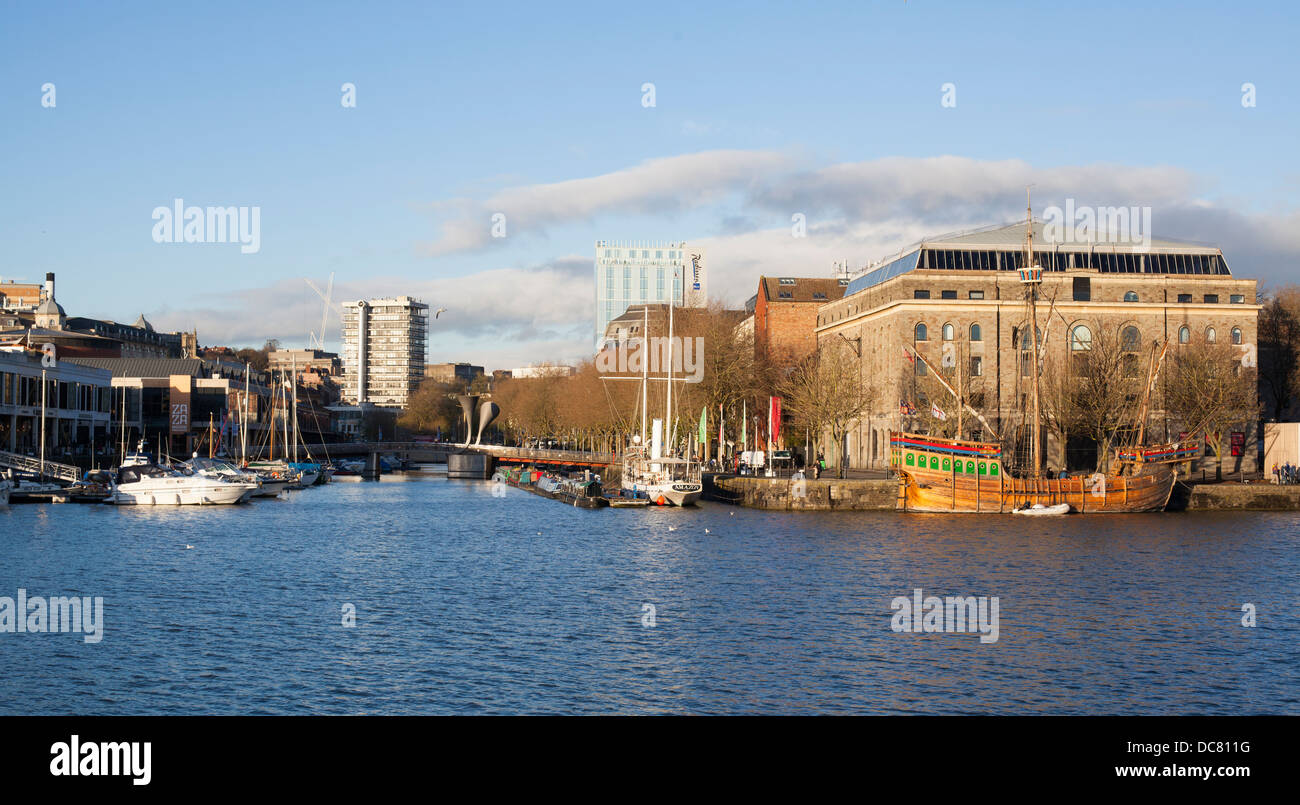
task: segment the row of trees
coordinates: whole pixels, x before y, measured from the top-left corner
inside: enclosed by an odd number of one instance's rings
[[[495,429],[506,443],[524,444],[534,439],[553,439],[567,445],[601,451],[615,450],[640,429],[640,371],[609,372],[593,358],[578,365],[572,375],[553,374],[540,377],[503,379],[492,384],[491,398],[502,410]],[[701,410],[709,411],[710,441],[715,442],[719,406],[732,424],[739,421],[741,410],[751,407],[769,386],[768,373],[756,359],[752,335],[737,331],[740,316],[716,303],[707,308],[675,310],[674,334],[689,352],[675,348],[673,395],[677,421],[666,426],[682,445],[695,433]],[[467,392],[464,385],[426,381],[412,398],[399,424],[415,432],[454,432],[463,416],[454,395]],[[665,382],[652,379],[648,387],[648,418],[665,418]],[[654,365],[652,375],[662,375],[663,366]],[[728,426],[728,440],[735,438],[735,426]],[[698,376],[699,382],[687,382],[683,375]],[[485,389],[470,389],[473,394]]]

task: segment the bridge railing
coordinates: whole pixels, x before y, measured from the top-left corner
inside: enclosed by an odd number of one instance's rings
[[[326,456],[355,456],[376,452],[385,453],[392,452],[399,453],[416,451],[446,453],[466,451],[483,453],[500,457],[520,458],[561,463],[567,462],[587,464],[595,463],[604,464],[612,463],[614,456],[607,452],[594,452],[575,450],[539,449],[497,445],[471,445],[467,448],[458,443],[406,441],[402,442],[353,442],[329,444],[313,444],[300,447],[300,456],[308,452],[322,461]]]
[[[43,472],[45,476],[72,482],[77,481],[81,476],[81,471],[78,467],[45,460],[43,464],[39,458],[32,457],[0,450],[0,467],[5,467],[28,473],[39,473]]]

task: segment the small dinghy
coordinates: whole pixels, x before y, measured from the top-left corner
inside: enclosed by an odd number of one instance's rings
[[[1012,514],[1035,516],[1049,516],[1064,515],[1070,512],[1070,504],[1062,503],[1049,506],[1038,504],[1013,510]]]

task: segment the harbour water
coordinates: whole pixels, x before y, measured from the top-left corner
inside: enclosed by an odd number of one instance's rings
[[[13,506],[0,512],[0,596],[103,596],[103,640],[88,644],[77,634],[0,633],[0,714],[895,713],[1223,714],[1300,713],[1300,515],[1292,513],[1122,515],[1034,519],[1004,516],[762,512],[707,503],[693,509],[580,510],[492,484],[423,476],[387,476],[379,484],[342,481],[272,500],[222,507]],[[891,631],[891,600],[920,588],[927,595],[998,596],[998,641],[982,644],[977,634],[911,634]],[[1246,602],[1255,605],[1257,627],[1241,625]],[[347,605],[355,606],[355,626],[344,626]]]

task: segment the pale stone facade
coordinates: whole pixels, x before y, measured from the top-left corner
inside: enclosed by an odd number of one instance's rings
[[[1021,366],[1017,335],[1027,333],[1025,293],[1013,265],[990,270],[909,268],[905,259],[901,270],[891,265],[856,278],[843,298],[820,307],[816,331],[819,342],[842,337],[859,346],[862,380],[879,391],[873,411],[851,431],[845,451],[849,467],[888,468],[890,430],[915,428],[916,423],[900,411],[900,403],[926,404],[914,396],[916,369],[904,356],[905,348],[914,348],[938,367],[946,355],[958,357],[976,405],[998,430],[1013,426],[1026,404],[1032,378]],[[1199,254],[1222,273],[1193,274],[1113,273],[1066,265],[1064,270],[1044,271],[1038,311],[1049,360],[1067,356],[1075,328],[1083,324],[1089,334],[1108,330],[1117,338],[1136,335],[1142,375],[1146,373],[1151,345],[1168,337],[1176,350],[1186,327],[1185,342],[1205,340],[1213,328],[1213,338],[1240,349],[1244,366],[1254,366],[1257,345],[1256,280],[1231,277],[1218,249],[1161,242],[1151,248]],[[915,266],[930,264],[926,249],[969,249],[1012,254],[1015,248],[1000,230],[990,233],[922,243]],[[1250,428],[1242,462],[1224,456],[1224,471],[1255,471],[1257,434]],[[1154,438],[1179,438],[1178,426],[1156,411],[1150,419]],[[1052,467],[1066,467],[1065,448],[1048,433],[1046,461]],[[965,435],[982,439],[978,423],[967,418]],[[953,410],[951,399],[935,399],[949,411]],[[1012,228],[1023,237],[1024,225]]]

